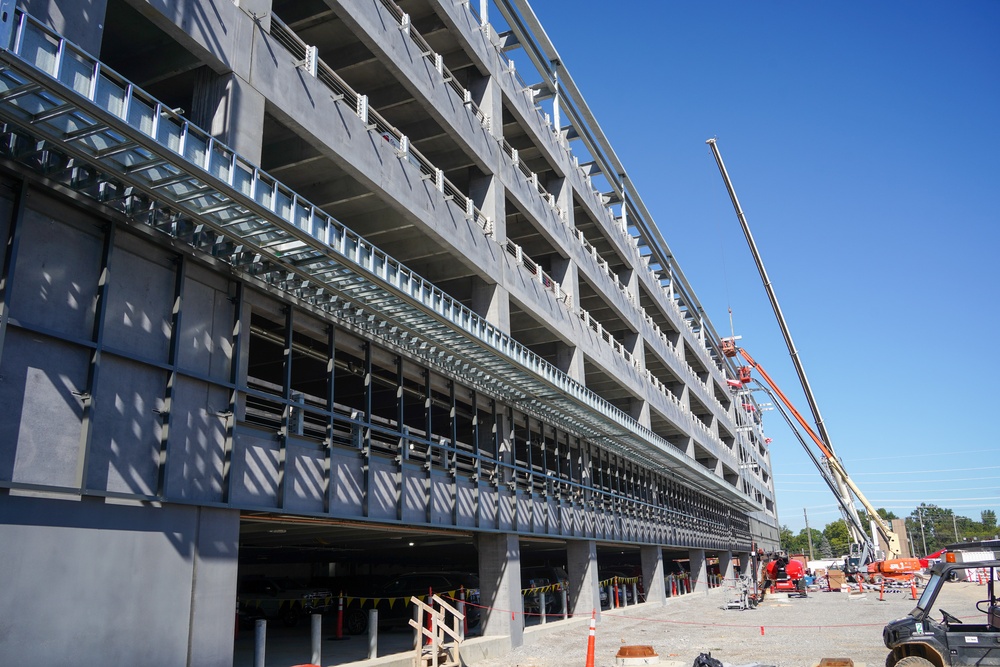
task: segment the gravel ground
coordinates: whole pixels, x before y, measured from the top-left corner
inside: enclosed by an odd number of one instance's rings
[[[824,658],[852,658],[856,666],[881,667],[888,652],[882,642],[882,627],[889,621],[906,615],[915,605],[908,590],[885,594],[885,601],[879,601],[878,591],[855,594],[836,592],[814,592],[804,599],[782,599],[771,596],[754,610],[727,610],[722,608],[732,593],[723,589],[714,589],[708,596],[693,594],[667,600],[666,606],[645,604],[603,613],[596,630],[595,667],[613,667],[621,645],[651,645],[659,656],[660,665],[690,667],[699,653],[708,652],[727,665],[773,665],[777,667],[811,667]],[[556,632],[551,626],[542,632],[532,627],[525,631],[525,644],[504,657],[476,662],[473,667],[580,667],[585,664],[589,624],[582,619],[572,619]],[[969,602],[964,613],[975,613],[974,602],[982,597],[984,589],[968,582],[947,585]]]

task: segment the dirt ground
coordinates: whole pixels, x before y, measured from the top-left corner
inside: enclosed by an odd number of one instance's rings
[[[813,592],[805,599],[770,597],[755,609],[741,611],[722,608],[735,593],[722,587],[704,595],[693,594],[668,600],[666,605],[644,604],[604,613],[596,628],[595,667],[614,667],[616,654],[622,645],[650,645],[659,656],[659,664],[674,667],[690,667],[699,653],[709,653],[727,665],[773,665],[777,667],[811,667],[824,658],[851,658],[856,666],[881,667],[888,652],[882,641],[882,629],[887,622],[906,615],[915,605],[909,588],[887,592],[880,602],[878,590],[863,593]],[[560,631],[549,629],[543,634],[529,627],[525,633],[525,644],[504,657],[476,662],[473,667],[560,667],[585,665],[589,624],[585,619],[570,619]],[[976,618],[975,602],[986,597],[986,588],[972,583],[959,582],[947,584],[947,611],[961,617]]]

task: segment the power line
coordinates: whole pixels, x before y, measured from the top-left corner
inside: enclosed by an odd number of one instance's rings
[[[892,475],[897,476],[903,474],[929,474],[947,472],[959,472],[1000,469],[1000,466],[977,466],[979,467],[967,468],[944,469],[934,470],[925,470],[905,471],[899,470],[872,472],[866,472],[854,473],[850,476],[873,475]],[[816,473],[775,473],[774,477],[789,476],[805,476],[814,477]]]
[[[992,480],[1000,479],[1000,476],[989,476],[991,477],[952,478],[924,480],[874,480],[867,483],[873,485],[896,484],[932,484],[942,482],[952,482],[956,481],[965,482]],[[783,482],[782,486],[794,484],[813,484],[810,482]]]
[[[997,486],[990,486],[988,487],[974,487],[948,488],[934,489],[938,493],[947,492],[966,491],[995,490]],[[829,493],[829,489],[810,488],[808,489],[788,489],[788,493]],[[880,494],[901,493],[906,493],[912,491],[912,489],[899,489],[895,490],[887,490],[879,491]],[[876,497],[870,490],[866,495]]]
[[[848,459],[853,462],[858,461],[896,460],[898,460],[899,456],[887,456],[883,457],[853,458]],[[952,451],[948,451],[950,455],[958,455],[991,452],[991,453],[997,451],[994,449],[979,449],[977,450],[969,450],[956,452]],[[917,454],[907,454],[905,458],[932,457],[939,457],[941,452],[929,452],[931,453]]]
[[[839,513],[839,505],[834,504],[832,505],[811,505],[806,507],[810,512],[825,513]],[[911,509],[916,510],[918,506],[910,504],[878,504],[880,509],[892,510],[897,509]],[[949,507],[941,507],[942,510],[967,509],[989,509],[980,504],[972,505],[953,505]]]

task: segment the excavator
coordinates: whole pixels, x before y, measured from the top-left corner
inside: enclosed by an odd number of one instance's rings
[[[746,350],[736,345],[737,336],[721,340],[721,352],[730,359],[738,354],[749,364],[737,369],[741,386],[751,382],[753,370],[760,374],[767,386],[758,383],[769,395],[812,460],[836,498],[851,537],[851,548],[844,564],[845,574],[857,580],[875,582],[881,579],[910,582],[921,569],[919,560],[914,558],[900,558],[902,552],[899,538],[871,504],[847,473],[835,452],[773,288],[717,146],[716,138],[707,140],[723,179],[756,265],[812,413],[816,427],[815,432],[774,381]],[[862,524],[854,503],[854,496],[862,504],[871,522],[870,533]],[[807,434],[823,456],[818,458],[796,427],[796,423]],[[879,548],[876,531],[886,544],[888,554]]]

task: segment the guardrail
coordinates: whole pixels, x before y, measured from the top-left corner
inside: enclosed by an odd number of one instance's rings
[[[317,75],[338,97],[354,108],[356,114],[393,145],[399,157],[413,163],[425,178],[434,180],[437,190],[460,205],[464,200],[466,216],[477,220],[487,233],[492,231],[491,224],[462,192],[438,169],[418,151],[410,146],[409,139],[368,106],[366,97],[355,92],[344,82],[325,63],[312,53]],[[430,59],[452,89],[466,102],[471,102],[470,93],[456,82],[453,75],[443,67],[440,55],[433,52],[426,40],[413,28],[408,15],[391,0],[379,0],[398,22],[400,27],[421,50],[423,57]],[[576,237],[641,317],[645,319],[678,359],[681,359],[658,326],[640,305],[581,231],[576,230]],[[524,258],[523,250],[507,241],[506,248],[526,270],[538,277],[540,283],[568,306],[572,307],[572,298],[562,289],[560,284],[542,271],[534,260]],[[561,222],[565,222],[566,214],[558,208],[555,197],[540,184],[537,173],[531,171],[519,158],[518,152],[505,140],[500,140],[502,148],[536,191],[556,213]],[[277,17],[273,17],[271,35],[304,64],[309,63],[311,47],[298,37]],[[630,354],[612,338],[601,335],[626,361],[638,367]],[[688,367],[689,376],[703,386],[724,413],[724,407],[714,397],[708,384],[700,380],[694,370]],[[683,322],[693,329],[691,320],[686,318],[674,299],[668,301]],[[620,229],[596,189],[591,189],[607,213],[614,229]],[[490,120],[472,103],[471,107],[484,124],[487,128]],[[635,239],[622,229],[623,234],[635,245]],[[647,265],[646,269],[657,282],[655,274]],[[589,186],[591,177],[584,175]],[[501,52],[496,52],[512,65]],[[522,78],[518,77],[519,81],[527,87]]]
[[[611,228],[617,231],[626,244],[638,250],[638,239],[627,232],[627,227],[616,218],[607,203],[606,196],[594,187],[591,175],[579,164],[579,159],[574,156],[568,142],[563,140],[561,128],[553,128],[550,117],[540,109],[537,104],[532,104],[533,108],[537,114],[540,126],[545,128],[553,134],[558,145],[562,147],[571,163],[579,172],[599,209],[603,210]],[[490,39],[499,62],[501,70],[509,73],[523,90],[531,92],[533,98],[533,87],[524,80],[513,61],[506,56],[494,40]],[[488,35],[495,34],[495,30],[471,7],[471,3],[462,3]],[[647,266],[646,269],[653,283],[662,286],[660,279],[654,271]],[[690,329],[694,330],[694,322],[678,309],[677,310]],[[705,351],[709,349],[708,344],[703,341]],[[673,305],[673,299],[668,298],[667,302]]]
[[[643,448],[683,452],[492,325],[223,144],[109,68],[19,11],[10,49],[0,50],[0,88],[0,115],[9,125],[3,153],[32,171],[47,167],[30,157],[39,154],[73,161],[62,185],[123,212],[137,225],[146,225],[216,257],[286,293],[378,335],[369,325],[378,312],[387,321],[405,322],[408,329],[418,326],[422,335],[395,341],[435,364],[449,363],[429,340],[449,345],[488,375],[490,390],[509,401],[532,391],[550,393],[552,402],[542,407],[579,420],[582,428],[600,432],[612,423],[618,433],[606,444],[613,449],[627,447],[643,461]],[[373,289],[382,290],[387,310],[383,314],[371,296]],[[735,489],[719,480],[697,476],[727,494]],[[88,169],[88,179],[75,179],[80,168]],[[362,302],[370,304],[372,312],[357,306]],[[747,497],[733,493],[733,500],[744,501]]]

